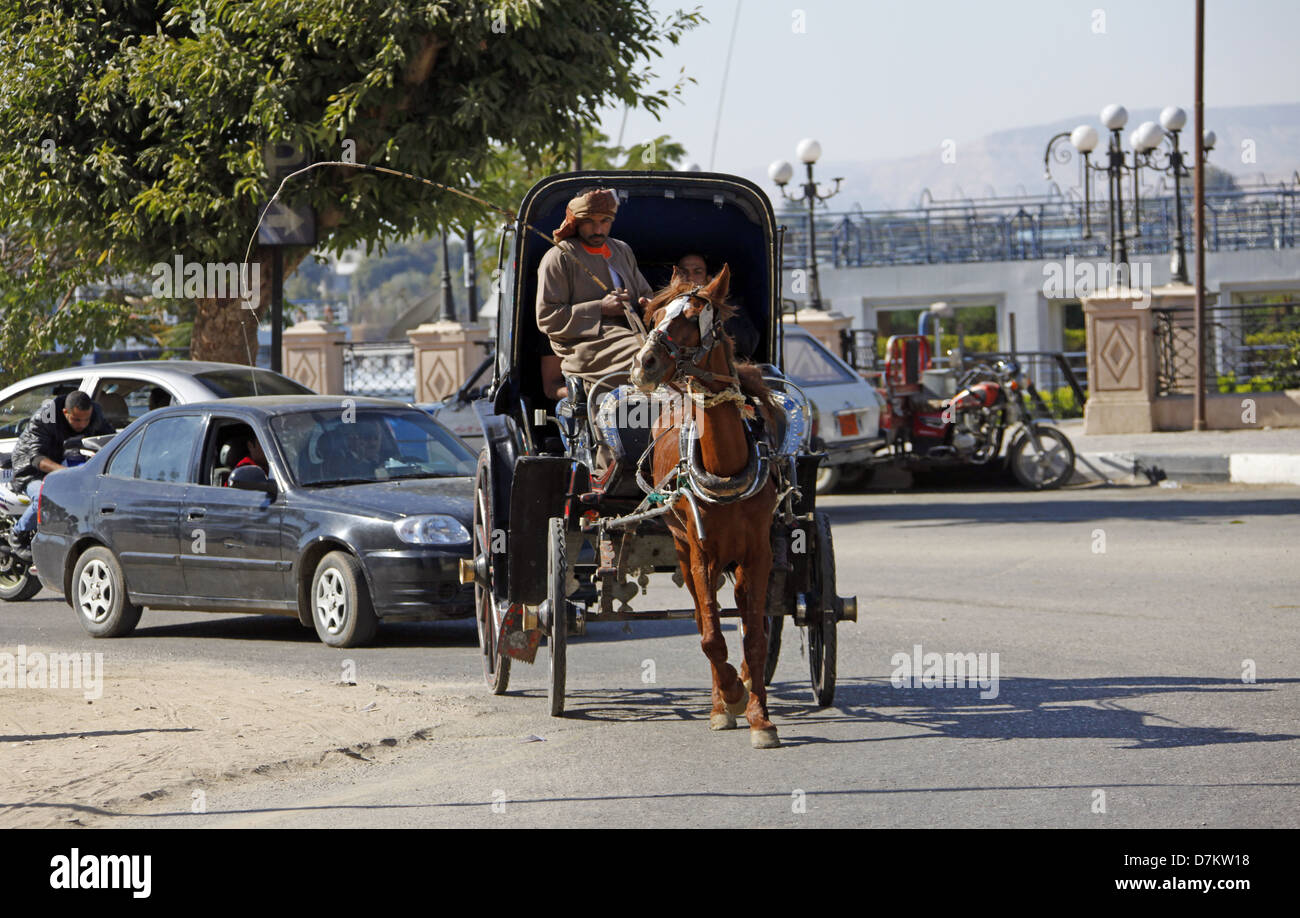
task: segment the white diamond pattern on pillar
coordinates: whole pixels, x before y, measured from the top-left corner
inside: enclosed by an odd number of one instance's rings
[[[1118,383],[1122,380],[1128,367],[1135,355],[1134,351],[1120,326],[1114,326],[1101,351],[1101,357],[1106,367],[1113,375],[1114,381]]]

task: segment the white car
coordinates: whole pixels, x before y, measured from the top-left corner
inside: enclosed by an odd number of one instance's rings
[[[880,423],[884,402],[877,390],[840,357],[799,326],[787,323],[784,330],[784,359],[786,375],[804,391],[813,404],[812,437],[814,450],[824,450],[828,456],[818,471],[817,493],[828,493],[847,477],[860,477],[873,453],[886,442]]]
[[[154,360],[105,363],[69,367],[32,376],[0,390],[0,458],[9,456],[22,429],[46,399],[78,390],[86,392],[101,408],[110,424],[119,431],[150,410],[151,396],[156,407],[216,399],[260,395],[284,395],[315,394],[311,389],[278,373],[265,369],[225,363],[181,360]]]

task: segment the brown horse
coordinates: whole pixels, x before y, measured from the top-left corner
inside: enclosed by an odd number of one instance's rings
[[[771,528],[778,502],[777,485],[746,433],[743,415],[755,410],[744,396],[754,396],[768,431],[778,431],[778,415],[757,366],[736,363],[732,343],[721,326],[735,311],[726,302],[730,272],[726,265],[709,284],[697,288],[675,269],[671,283],[654,297],[645,310],[646,327],[653,330],[633,361],[632,383],[647,392],[664,383],[682,394],[654,425],[653,484],[671,480],[686,451],[685,472],[699,515],[685,496],[679,496],[665,518],[675,542],[680,570],[693,598],[702,647],[712,667],[711,730],[735,728],[737,713],[745,712],[753,748],[779,747],[778,733],[768,717],[764,676],[767,648],[765,609],[772,559]],[[728,662],[716,593],[726,571],[734,567],[736,601],[742,619],[744,656],[741,676]]]

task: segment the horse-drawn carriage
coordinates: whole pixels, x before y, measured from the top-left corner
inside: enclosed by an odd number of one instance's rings
[[[494,378],[485,398],[475,404],[486,437],[476,476],[473,561],[465,562],[461,578],[474,583],[485,681],[498,695],[506,690],[512,661],[533,662],[545,635],[549,649],[551,714],[563,715],[568,636],[581,635],[592,622],[696,618],[714,671],[712,729],[734,726],[736,714],[747,714],[755,747],[778,744],[767,719],[764,687],[774,674],[785,617],[806,629],[814,698],[823,706],[831,704],[835,690],[837,622],[856,619],[856,599],[837,596],[830,522],[815,506],[815,476],[821,455],[809,452],[807,398],[781,374],[780,235],[768,200],[754,184],[733,176],[706,173],[580,172],[547,177],[529,192],[501,241],[501,290]],[[625,372],[595,381],[568,378],[567,396],[549,398],[541,367],[552,348],[535,321],[539,262],[551,244],[533,228],[549,231],[563,221],[567,201],[591,185],[613,189],[621,199],[613,235],[630,245],[650,286],[662,290],[646,313],[648,335],[634,366],[636,386]],[[690,587],[696,609],[632,610],[630,602],[658,572]],[[760,333],[752,367],[736,364],[722,324],[733,308],[738,301]],[[728,663],[717,617],[740,616],[745,627],[745,662],[739,677]],[[710,284],[692,287],[671,268],[687,252],[702,253],[723,270]],[[738,609],[720,609],[714,596],[726,573],[734,578]]]

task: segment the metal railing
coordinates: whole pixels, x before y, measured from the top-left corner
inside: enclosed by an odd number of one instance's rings
[[[1206,386],[1209,392],[1270,391],[1300,386],[1300,301],[1290,300],[1271,304],[1233,304],[1207,307],[1205,321]],[[1158,395],[1191,393],[1195,379],[1195,340],[1193,311],[1189,308],[1153,309]]]
[[[941,263],[1054,259],[1067,257],[1103,259],[1108,254],[1108,216],[1106,200],[1093,201],[1089,213],[1092,233],[1086,238],[1083,200],[1061,194],[933,202],[911,209],[822,213],[816,221],[817,264],[831,268]],[[1206,193],[1206,245],[1208,251],[1293,248],[1300,244],[1300,182]],[[1135,228],[1131,204],[1124,209],[1130,261],[1145,256],[1167,256],[1174,247],[1176,211],[1173,193],[1157,189],[1144,191]],[[788,226],[783,252],[783,269],[799,268],[807,264],[807,220],[805,215],[784,212],[779,218]],[[1190,187],[1184,190],[1183,230],[1189,258],[1192,246],[1192,208]]]
[[[343,385],[345,393],[351,395],[393,398],[410,401],[415,397],[415,370],[414,351],[411,345],[398,343],[361,344],[343,342],[339,345],[343,350]]]
[[[1041,413],[1056,417],[1081,417],[1087,398],[1086,352],[1018,351],[1014,352],[985,352],[967,353],[963,355],[963,370],[977,363],[991,363],[997,360],[1014,360],[1020,364],[1024,381],[1031,400]]]

